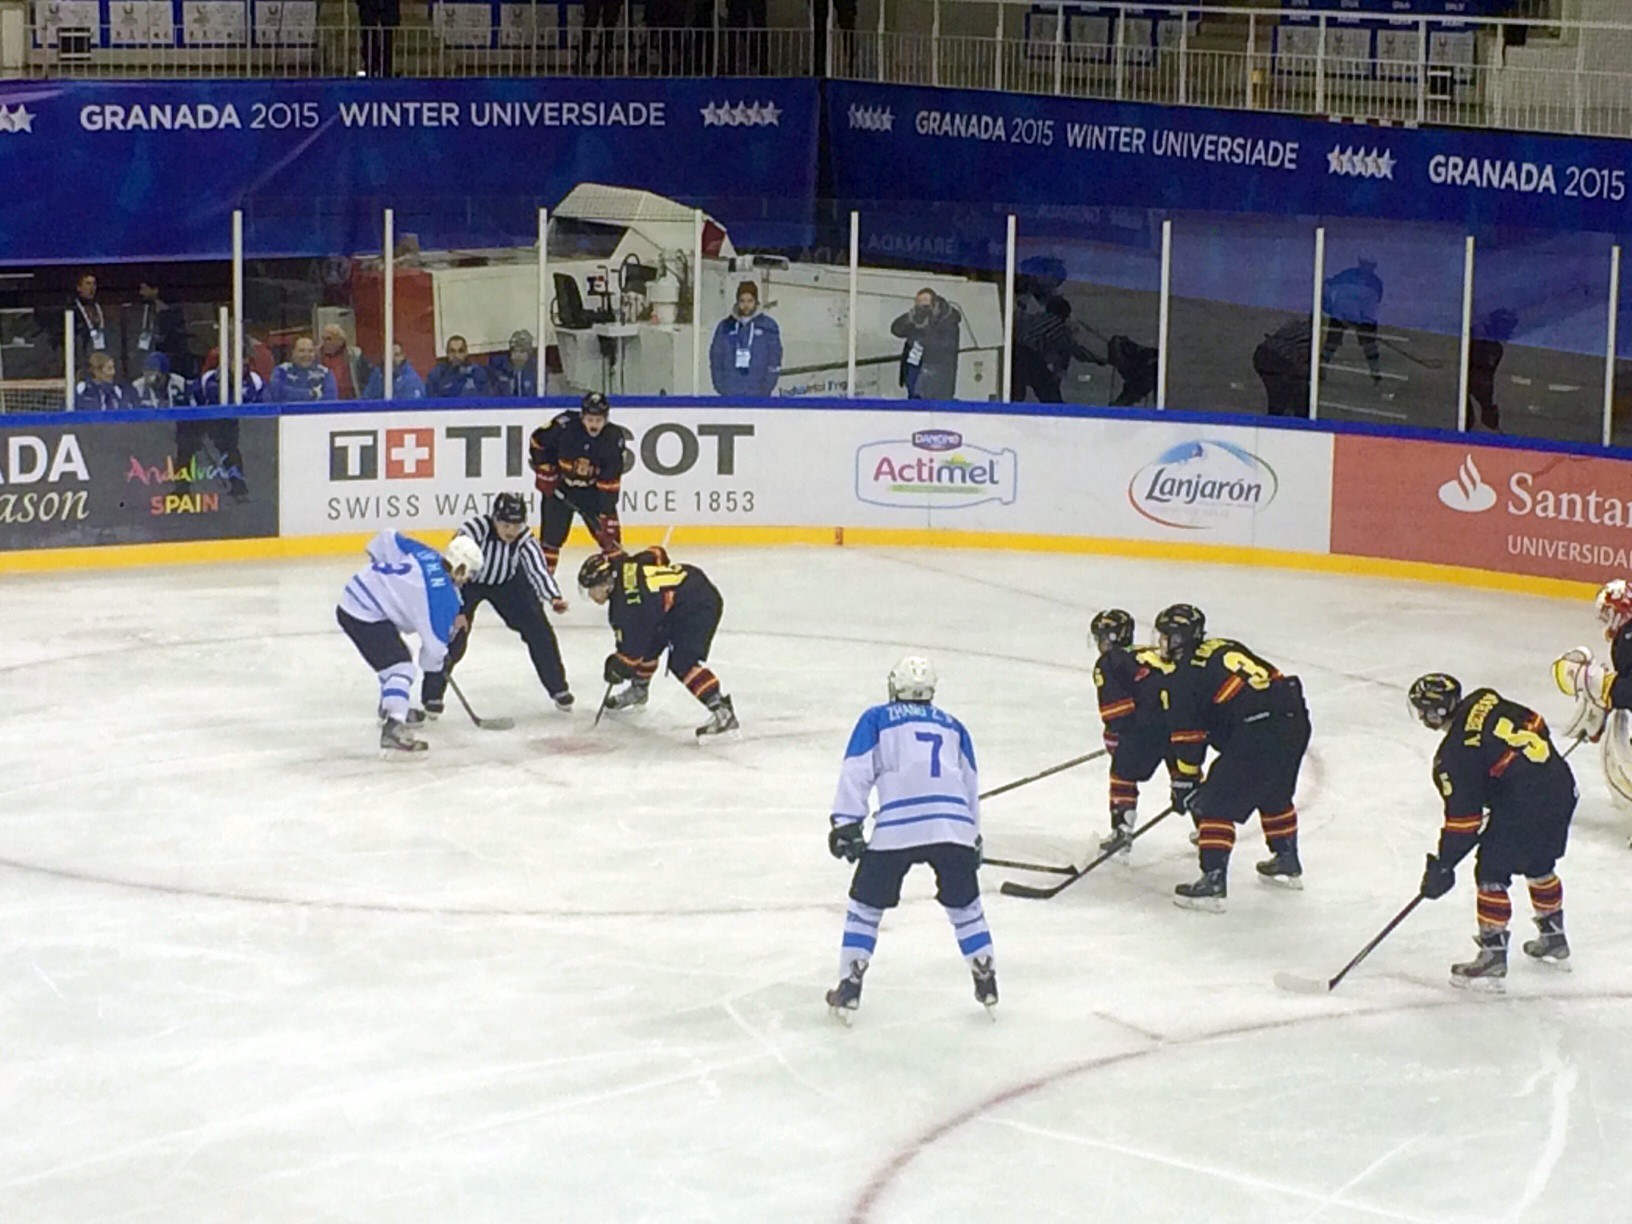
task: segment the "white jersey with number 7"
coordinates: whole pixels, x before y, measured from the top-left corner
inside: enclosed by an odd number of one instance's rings
[[[869,797],[876,787],[878,803],[874,832],[867,845],[874,851],[895,850],[944,843],[974,846],[979,833],[979,793],[975,755],[969,734],[958,719],[925,702],[895,702],[871,707],[860,718],[847,747],[832,812],[833,824],[859,823],[868,815]]]

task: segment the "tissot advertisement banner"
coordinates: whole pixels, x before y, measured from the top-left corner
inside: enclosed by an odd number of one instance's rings
[[[1622,141],[1545,135],[1355,126],[1290,116],[957,90],[833,82],[825,93],[837,196],[858,203],[866,226],[869,202],[928,201],[1034,207],[1091,206],[1439,221],[1477,229],[1500,226],[1623,233],[1632,230],[1632,170]]]
[[[1632,572],[1632,465],[1624,460],[1446,442],[1339,435],[1334,456],[1332,545],[1333,553],[1465,566],[1508,573],[1599,583]]]
[[[627,436],[620,516],[628,525],[924,528],[1236,545],[1325,553],[1329,544],[1331,438],[1323,434],[1236,427],[1026,414],[621,405],[612,420]],[[525,494],[539,514],[527,457],[527,437],[547,419],[544,411],[497,408],[455,411],[435,410],[288,417],[282,423],[282,532],[294,536],[396,529],[450,530],[505,490]]]
[[[185,419],[129,422],[81,421],[69,426],[0,428],[0,550],[277,536],[278,532],[277,422],[270,418]]]
[[[732,232],[747,243],[764,239],[753,227],[808,220],[815,188],[817,87],[810,81],[724,81],[471,79],[382,81],[12,82],[0,84],[0,178],[29,188],[13,192],[0,215],[0,258],[13,263],[230,256],[232,210],[245,208],[248,254],[341,256],[380,248],[380,209],[398,209],[398,234],[415,233],[425,249],[516,242],[536,234],[536,207],[551,207],[575,185],[587,182],[646,189],[690,204],[725,199],[752,202]]]

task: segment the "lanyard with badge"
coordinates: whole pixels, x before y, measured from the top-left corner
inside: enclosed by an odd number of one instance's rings
[[[105,336],[104,315],[100,305],[93,302],[96,314],[94,324],[83,300],[76,297],[76,306],[84,321],[89,334],[92,351],[101,351],[107,348]]]
[[[751,367],[753,334],[754,328],[751,321],[746,321],[737,328],[738,342],[735,352],[735,369],[739,371],[748,371]]]

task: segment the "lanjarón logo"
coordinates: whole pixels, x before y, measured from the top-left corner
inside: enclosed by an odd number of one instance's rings
[[[1139,514],[1156,523],[1186,530],[1206,530],[1260,511],[1272,503],[1278,491],[1278,475],[1264,459],[1236,444],[1210,439],[1197,439],[1174,445],[1134,473],[1128,487],[1128,501]]]
[[[1017,499],[1017,453],[1011,448],[996,450],[970,444],[955,430],[920,430],[907,439],[873,442],[858,446],[855,475],[857,500],[874,505],[915,508],[965,508],[995,501],[1008,506]]]

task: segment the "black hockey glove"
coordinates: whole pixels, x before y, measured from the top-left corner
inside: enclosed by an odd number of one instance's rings
[[[853,862],[858,861],[866,848],[861,821],[853,821],[835,825],[831,828],[828,838],[828,847],[833,857]]]
[[[977,833],[973,848],[976,858],[976,865],[977,869],[984,864],[984,852],[983,837]]]
[[[1175,813],[1184,813],[1188,811],[1198,784],[1197,780],[1185,778],[1176,778],[1171,781],[1170,790],[1170,796],[1172,808]]]
[[[614,684],[621,681],[633,679],[636,674],[634,667],[616,653],[607,656],[603,669],[603,678],[607,684]]]
[[[1455,881],[1454,868],[1443,865],[1436,855],[1429,854],[1426,859],[1425,869],[1420,888],[1421,895],[1426,899],[1438,899],[1453,889]]]

